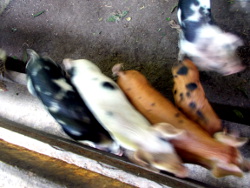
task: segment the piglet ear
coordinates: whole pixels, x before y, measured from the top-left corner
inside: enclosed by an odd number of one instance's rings
[[[26,51],[29,57],[29,59],[28,63],[31,62],[32,62],[39,58],[40,57],[35,51],[31,49],[27,49]]]
[[[64,59],[63,60],[63,64],[66,70],[70,70],[72,67],[73,66],[72,63],[73,60],[68,58]]]
[[[176,137],[183,136],[183,135],[185,132],[184,130],[176,128],[172,125],[168,123],[158,123],[154,125],[153,126],[153,130],[157,132],[160,136],[161,137],[165,139],[169,139],[176,138]]]

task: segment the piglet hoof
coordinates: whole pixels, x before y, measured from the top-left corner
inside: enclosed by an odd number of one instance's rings
[[[185,130],[180,129],[176,128],[172,125],[164,122],[165,123],[159,123],[155,124],[153,128],[156,132],[160,134],[160,138],[161,137],[168,140],[171,139],[173,139],[178,137],[183,136],[183,135],[185,132]]]
[[[4,82],[5,81],[0,81],[0,92],[3,92],[8,91],[7,88],[7,87]]]
[[[112,69],[113,76],[117,76],[121,73],[123,68],[123,64],[121,63],[117,64],[115,64]]]
[[[243,173],[241,169],[237,166],[235,164],[223,163],[216,163],[213,168],[212,171],[213,176],[214,176],[218,178],[224,177],[229,175],[233,175],[239,177],[243,177]]]
[[[249,172],[250,170],[250,161],[246,160],[248,159],[243,159],[241,165],[241,170],[244,172]]]
[[[223,132],[218,132],[214,134],[214,138],[220,142],[224,143],[233,147],[240,147],[244,145],[248,140],[248,138],[240,137],[238,137],[234,135]]]

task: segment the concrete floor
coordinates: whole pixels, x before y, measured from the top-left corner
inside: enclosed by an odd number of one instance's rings
[[[0,30],[0,47],[6,50],[8,55],[13,56],[25,61],[27,57],[24,51],[28,48],[32,48],[42,55],[48,55],[59,63],[65,58],[86,58],[98,64],[105,74],[111,76],[111,67],[117,63],[124,63],[126,69],[134,68],[145,74],[152,84],[166,96],[172,99],[172,77],[170,73],[170,69],[172,65],[176,61],[178,50],[178,36],[177,32],[169,27],[169,19],[176,19],[176,11],[172,10],[177,5],[177,0],[147,0],[141,1],[135,0],[131,1],[125,0],[102,0],[104,1],[93,0],[89,1],[67,0],[63,2],[59,0],[52,1],[42,0],[25,0],[23,1],[11,1],[5,10],[0,16],[1,21]],[[223,77],[215,73],[201,73],[201,80],[209,100],[216,103],[250,107],[250,34],[250,10],[248,1],[237,1],[233,3],[230,1],[218,0],[212,2],[212,12],[216,22],[224,29],[240,36],[244,40],[245,46],[241,47],[239,53],[243,61],[248,67],[245,71],[231,76]],[[110,19],[117,14],[121,16],[123,12],[125,17],[115,21]],[[241,3],[245,3],[245,7],[241,8]]]
[[[169,19],[176,19],[176,12],[170,13],[178,1],[170,0],[146,0],[142,1],[112,0],[105,0],[101,1],[95,0],[87,1],[69,0],[63,1],[29,0],[17,1],[1,1],[8,4],[4,11],[0,5],[0,18],[1,22],[0,29],[0,48],[5,49],[8,55],[26,61],[27,59],[25,52],[26,48],[32,48],[42,55],[48,55],[59,63],[65,58],[86,58],[97,63],[105,74],[111,76],[111,67],[117,63],[124,63],[126,69],[133,68],[139,70],[146,75],[152,84],[167,97],[172,99],[172,77],[169,70],[176,60],[178,51],[178,36],[175,30],[171,29],[168,24]],[[245,71],[231,76],[223,77],[215,73],[201,72],[201,79],[209,101],[217,103],[250,108],[250,9],[248,0],[245,7],[241,7],[246,1],[239,1],[232,3],[222,0],[212,1],[212,10],[215,19],[220,26],[226,30],[237,34],[244,40],[245,44],[239,52],[243,62],[248,66]],[[7,82],[8,92],[0,93],[0,116],[4,117],[43,131],[68,138],[62,131],[60,127],[44,109],[38,100],[29,94],[25,86]],[[192,171],[191,178],[219,187],[249,187],[249,173],[242,179],[229,177],[218,180],[212,177],[208,171],[200,167],[191,165]],[[111,22],[106,20],[117,14],[121,14],[128,10],[128,15],[121,19]],[[248,125],[240,132],[249,138],[250,132]],[[249,145],[244,148],[244,155],[249,157]],[[238,125],[230,124],[230,126],[238,130]],[[40,16],[36,15],[44,11]]]

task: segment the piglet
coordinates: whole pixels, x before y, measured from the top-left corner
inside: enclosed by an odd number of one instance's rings
[[[169,130],[162,134],[158,129],[154,129],[150,124],[129,102],[117,84],[113,80],[101,73],[100,69],[96,65],[89,61],[84,59],[77,60],[65,59],[63,62],[71,77],[72,82],[89,108],[98,120],[110,133],[113,139],[117,141],[127,152],[129,158],[134,162],[141,165],[146,166],[154,170],[162,170],[170,172],[179,177],[183,177],[187,176],[187,169],[183,166],[172,145],[167,140],[171,137],[178,137],[185,133],[168,124],[157,124],[161,127],[164,127]]]
[[[182,61],[185,55],[191,58],[200,70],[215,71],[224,75],[228,75],[236,73],[242,71],[245,67],[242,65],[240,60],[236,53],[236,49],[244,44],[240,38],[233,34],[225,32],[216,25],[214,24],[211,13],[210,4],[210,0],[179,0],[178,10],[177,14],[179,23],[181,27],[180,34],[179,49],[180,47],[179,56],[179,61]]]
[[[222,177],[232,175],[242,177],[244,171],[250,171],[250,162],[243,158],[238,148],[246,143],[246,139],[239,139],[236,137],[229,137],[229,135],[219,133],[218,135],[215,135],[215,139],[211,137],[208,133],[197,124],[189,119],[183,114],[166,98],[151,85],[143,74],[135,70],[121,71],[121,65],[118,64],[113,67],[113,73],[118,76],[117,83],[137,110],[153,124],[157,124],[161,122],[166,122],[185,132],[182,136],[176,137],[169,140],[174,146],[178,154],[182,159],[184,161],[188,163],[199,164],[206,168],[211,169],[212,173],[215,177]],[[157,127],[158,130],[162,133],[169,131],[166,126]],[[174,78],[181,76],[181,74],[176,74]],[[183,73],[183,69],[178,73]],[[193,91],[197,88],[193,87]]]
[[[89,110],[72,84],[61,67],[52,60],[44,57],[40,57],[35,51],[28,49],[27,52],[30,58],[26,66],[27,80],[27,86],[30,93],[39,98],[45,107],[48,111],[55,119],[61,126],[64,131],[72,138],[78,141],[88,145],[99,149],[117,154],[119,154],[120,150],[118,144],[114,142],[111,138],[109,134],[99,123]]]

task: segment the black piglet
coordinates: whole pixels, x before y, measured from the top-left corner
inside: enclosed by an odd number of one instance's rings
[[[30,93],[39,98],[45,107],[48,111],[61,126],[65,132],[72,138],[83,143],[99,149],[113,153],[119,154],[120,150],[118,145],[112,140],[108,132],[102,127],[89,110],[70,81],[67,77],[65,71],[57,64],[52,60],[50,58],[40,57],[35,51],[28,49],[27,52],[30,58],[28,62],[26,67],[27,79],[27,86]]]

